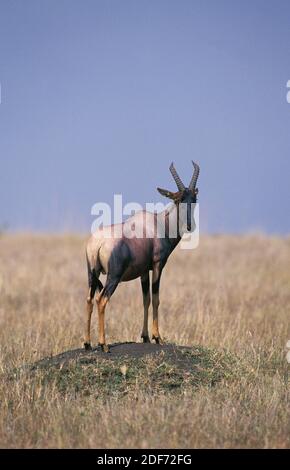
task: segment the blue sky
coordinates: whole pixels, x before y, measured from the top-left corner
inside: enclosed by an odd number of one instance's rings
[[[0,226],[6,224],[12,230],[89,230],[93,219],[90,214],[91,206],[98,201],[112,203],[114,193],[122,193],[124,202],[163,201],[155,187],[175,188],[168,169],[172,159],[187,184],[192,173],[191,158],[200,164],[199,196],[201,229],[206,232],[244,232],[262,230],[268,233],[290,233],[290,104],[286,102],[287,82],[290,78],[290,1],[268,0],[137,1],[59,0],[0,0],[0,76],[1,88],[0,123]]]

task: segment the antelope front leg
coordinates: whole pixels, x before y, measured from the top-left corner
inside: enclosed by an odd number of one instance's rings
[[[160,281],[162,269],[159,263],[157,263],[153,268],[152,283],[152,294],[153,316],[152,339],[154,339],[157,344],[164,344],[159,332],[158,321],[158,319],[159,297],[159,293]]]
[[[141,335],[141,339],[142,338],[144,343],[150,343],[149,335],[148,330],[148,312],[150,304],[150,289],[149,276],[149,272],[142,276],[141,278],[142,292],[143,296],[144,316],[143,327]]]

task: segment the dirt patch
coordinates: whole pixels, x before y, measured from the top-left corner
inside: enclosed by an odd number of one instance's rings
[[[180,346],[173,344],[160,345],[137,343],[118,343],[110,345],[110,353],[105,353],[98,347],[89,352],[82,349],[70,350],[54,356],[45,358],[33,364],[27,365],[14,372],[10,378],[17,381],[23,373],[34,388],[46,393],[51,388],[66,396],[93,396],[98,399],[114,397],[119,399],[128,394],[136,397],[139,393],[152,394],[170,394],[194,392],[199,386],[212,387],[224,379],[231,380],[235,373],[237,358],[223,351],[218,351],[199,346],[193,347]]]
[[[67,365],[74,361],[85,364],[93,363],[102,360],[117,361],[121,359],[130,359],[137,360],[146,356],[152,356],[161,354],[165,356],[173,362],[185,366],[188,361],[188,366],[192,366],[192,361],[186,357],[186,353],[190,354],[200,355],[200,350],[196,348],[192,348],[184,346],[179,346],[172,344],[161,345],[157,344],[127,342],[125,343],[120,343],[110,344],[110,353],[104,353],[100,347],[93,348],[91,351],[87,351],[83,348],[81,348],[64,352],[55,356],[47,357],[31,365],[32,368],[46,368],[52,366],[62,366]]]

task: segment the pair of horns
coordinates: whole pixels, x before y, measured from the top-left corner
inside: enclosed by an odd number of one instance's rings
[[[172,162],[169,169],[174,179],[176,184],[179,191],[184,191],[186,188],[178,174],[174,166],[173,162]],[[188,187],[189,190],[194,190],[196,186],[197,181],[199,174],[200,169],[198,164],[192,161],[193,166],[194,170],[190,183]]]

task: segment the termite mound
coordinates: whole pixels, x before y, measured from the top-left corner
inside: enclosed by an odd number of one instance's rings
[[[24,374],[35,384],[37,389],[49,389],[50,386],[64,395],[71,394],[78,396],[95,396],[96,398],[119,397],[130,394],[136,398],[139,394],[190,393],[201,387],[212,387],[222,380],[234,377],[236,366],[239,360],[233,355],[225,351],[219,351],[201,346],[180,346],[173,344],[162,345],[143,343],[117,343],[110,345],[110,353],[104,353],[98,348],[88,351],[81,349],[69,350],[55,356],[45,358],[32,364],[27,365],[19,369],[14,375],[14,379],[19,378],[19,374]]]

